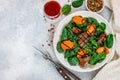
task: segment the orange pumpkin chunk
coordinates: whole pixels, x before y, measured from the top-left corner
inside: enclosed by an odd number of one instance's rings
[[[76,23],[77,24],[83,24],[86,20],[86,19],[80,16],[74,16],[72,19],[72,21]]]
[[[61,43],[61,48],[64,50],[73,49],[74,47],[74,43],[73,42],[69,40],[66,40]]]
[[[105,47],[101,47],[96,50],[97,53],[101,53],[105,51]]]
[[[97,53],[101,53],[105,51],[107,55],[108,53],[109,55],[109,48],[108,48],[104,46],[105,47],[101,47],[96,50]]]

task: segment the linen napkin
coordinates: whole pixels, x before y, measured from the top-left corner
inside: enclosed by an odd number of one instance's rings
[[[105,0],[105,2],[106,6],[107,6],[111,9],[113,10],[113,17],[111,21],[111,24],[114,30],[114,31],[116,38],[116,42],[115,40],[116,44],[115,47],[115,51],[119,58],[120,56],[120,9],[119,8],[120,4],[120,0]],[[93,79],[94,80],[120,80],[120,58],[116,59],[118,60],[113,60],[102,68]]]

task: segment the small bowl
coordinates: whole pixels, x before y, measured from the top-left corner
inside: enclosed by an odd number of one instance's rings
[[[85,0],[85,5],[88,11],[95,12],[95,13],[99,13],[103,11],[105,4],[104,5],[104,0],[102,0],[103,2],[102,8],[100,10],[96,11],[96,12],[89,9],[87,5],[87,1],[89,0]]]

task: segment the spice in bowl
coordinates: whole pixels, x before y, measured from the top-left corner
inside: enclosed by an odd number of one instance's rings
[[[86,0],[86,5],[87,9],[93,12],[98,12],[98,13],[102,11],[104,6],[104,4],[103,0]]]

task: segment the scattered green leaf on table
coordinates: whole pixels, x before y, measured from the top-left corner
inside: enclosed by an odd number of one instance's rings
[[[62,14],[67,15],[71,12],[71,6],[67,4],[65,4],[62,8]]]
[[[83,2],[83,0],[76,0],[72,2],[72,6],[75,8],[77,8],[81,6],[82,6]]]

